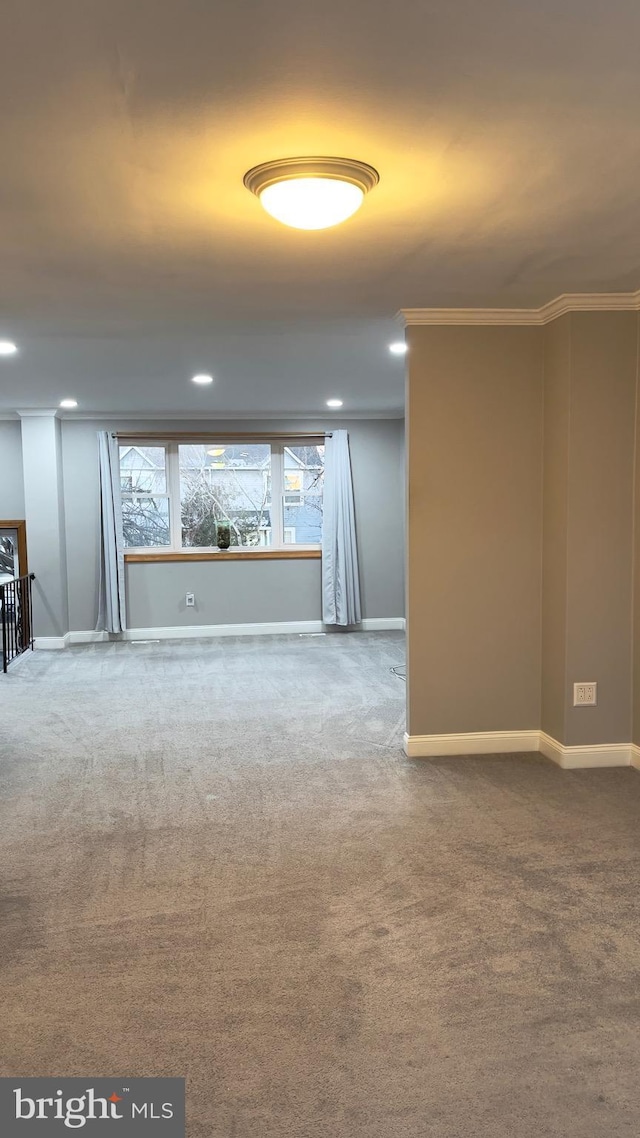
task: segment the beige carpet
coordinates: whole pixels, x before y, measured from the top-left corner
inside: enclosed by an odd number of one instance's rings
[[[401,754],[404,686],[388,669],[404,661],[400,634],[104,646],[33,655],[0,682],[2,808],[0,820],[2,1015],[2,1075],[186,1075],[188,1138],[549,1138],[636,1138],[640,1127],[639,859],[640,774],[629,770],[564,772],[536,756],[410,762]]]

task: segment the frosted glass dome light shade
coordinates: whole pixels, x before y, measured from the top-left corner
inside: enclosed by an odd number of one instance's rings
[[[305,158],[280,160],[253,168],[245,175],[244,184],[257,195],[267,213],[285,225],[299,229],[318,230],[339,224],[354,214],[361,205],[365,195],[379,180],[378,172],[366,164],[346,159],[322,158]]]
[[[355,213],[362,203],[365,195],[360,188],[350,183],[324,178],[297,178],[289,181],[282,181],[268,187],[261,193],[260,200],[266,212],[279,221],[291,227],[309,230],[323,229],[339,224]]]

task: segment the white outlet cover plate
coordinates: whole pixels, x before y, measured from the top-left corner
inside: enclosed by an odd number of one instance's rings
[[[573,703],[574,707],[593,706],[597,705],[597,682],[581,682],[573,684]]]

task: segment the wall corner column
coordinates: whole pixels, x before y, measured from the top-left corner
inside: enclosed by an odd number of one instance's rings
[[[408,753],[412,753],[412,740],[422,740],[413,753],[436,753],[449,742],[464,754],[483,735],[486,749],[531,749],[531,734],[540,728],[540,656],[542,397],[542,328],[537,326],[409,325],[406,422],[408,478],[407,571]]]
[[[62,466],[61,425],[55,411],[18,411],[21,421],[26,530],[30,570],[35,573],[33,592],[34,631],[37,645],[42,640],[42,646],[63,646],[63,639],[69,628],[69,617]]]

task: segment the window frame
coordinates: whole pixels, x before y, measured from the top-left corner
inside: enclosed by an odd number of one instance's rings
[[[137,437],[118,444],[118,454],[120,459],[120,448],[126,446],[134,447],[149,446],[164,448],[165,455],[166,494],[157,495],[168,500],[170,544],[161,546],[124,546],[124,555],[137,559],[185,558],[216,555],[220,552],[216,546],[184,547],[182,541],[179,446],[184,445],[207,445],[218,442],[232,442],[221,433],[220,439],[214,436],[181,440],[169,436],[165,439]],[[285,543],[285,535],[292,527],[284,525],[285,499],[285,451],[288,446],[309,446],[309,440],[303,436],[284,440],[266,437],[244,438],[239,435],[232,440],[237,445],[268,445],[270,449],[271,487],[271,545],[232,546],[230,550],[223,552],[222,557],[240,558],[246,556],[251,559],[257,556],[269,557],[305,555],[318,556],[321,550],[321,540],[316,543]],[[131,493],[123,491],[122,497],[134,497]]]

